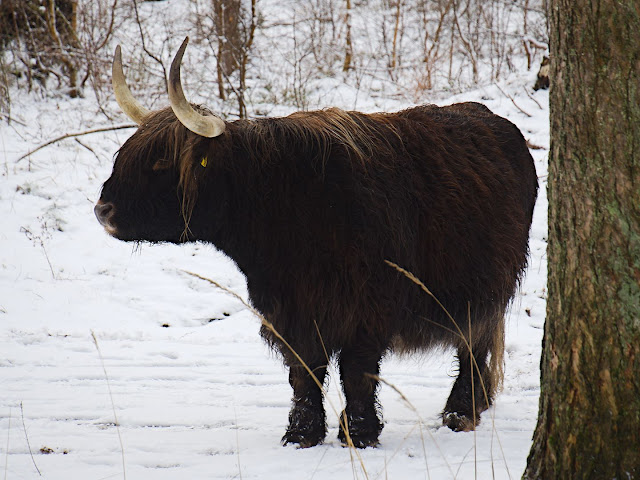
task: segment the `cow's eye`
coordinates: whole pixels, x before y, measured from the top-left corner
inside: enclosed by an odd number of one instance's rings
[[[162,171],[167,169],[171,167],[171,163],[170,161],[163,158],[156,161],[152,168],[154,172],[155,171]]]

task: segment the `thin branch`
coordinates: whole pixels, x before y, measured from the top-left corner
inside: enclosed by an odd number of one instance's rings
[[[534,102],[535,102],[540,109],[543,110],[543,108],[541,104],[528,92],[527,88],[524,88],[524,90],[528,97]]]
[[[101,160],[93,149],[81,141],[77,138],[75,138],[75,141],[80,145],[92,153],[101,164]]]
[[[167,72],[165,66],[163,62],[160,58],[155,55],[147,48],[141,22],[140,19],[137,4],[138,3],[134,0],[133,3],[136,22],[138,26],[140,34],[143,51],[150,57],[158,63],[159,63],[163,71],[163,78],[165,85],[165,91],[168,92],[168,77]]]
[[[126,124],[124,125],[119,125],[108,127],[102,127],[81,132],[69,133],[53,139],[41,145],[30,151],[16,160],[16,164],[17,163],[33,154],[34,153],[52,144],[68,138],[71,138],[100,132],[111,131],[130,128],[137,128],[139,125],[131,124]]]
[[[471,41],[466,37],[460,25],[458,13],[457,5],[454,1],[453,8],[454,18],[456,26],[462,42],[469,55],[471,61],[474,81],[475,84],[478,81],[477,54],[475,51]],[[468,6],[463,12],[467,10]]]
[[[28,127],[29,126],[25,123],[16,119],[13,117],[11,117],[10,113],[8,113],[0,112],[0,115],[5,119],[6,119],[8,124],[14,122],[24,127]]]
[[[118,1],[119,0],[114,0],[111,9],[111,14],[110,23],[107,29],[105,36],[102,41],[98,44],[94,50],[96,52],[100,50],[105,46],[111,35],[113,31],[114,22],[115,18],[115,13]]]
[[[528,117],[530,118],[533,116],[527,112],[520,107],[515,101],[511,95],[510,95],[506,92],[496,83],[496,87],[500,90],[501,93],[511,100],[511,101],[516,108]]]

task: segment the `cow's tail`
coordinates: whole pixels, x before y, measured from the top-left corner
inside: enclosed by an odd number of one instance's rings
[[[502,389],[504,376],[504,361],[505,339],[505,319],[502,315],[497,321],[490,340],[489,351],[490,357],[488,366],[484,380],[487,387],[487,395],[489,396],[490,402],[494,399],[496,394]]]

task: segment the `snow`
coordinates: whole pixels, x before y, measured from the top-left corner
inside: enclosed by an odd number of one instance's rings
[[[12,95],[12,117],[23,123],[0,124],[0,436],[0,470],[10,479],[203,478],[283,479],[402,478],[519,478],[524,469],[537,416],[539,389],[539,365],[546,292],[546,160],[549,140],[548,95],[543,91],[528,93],[536,73],[509,76],[499,87],[488,85],[438,102],[479,101],[516,124],[530,143],[543,148],[532,151],[541,185],[530,240],[531,255],[527,275],[508,315],[505,387],[475,433],[455,433],[441,426],[440,414],[453,382],[454,369],[452,352],[434,352],[412,357],[389,356],[383,363],[381,376],[390,383],[379,390],[385,425],[379,447],[356,451],[342,447],[337,439],[337,414],[343,407],[334,365],[328,389],[328,434],[325,444],[307,450],[279,445],[286,426],[291,393],[283,365],[258,337],[260,322],[237,299],[184,271],[206,276],[246,298],[245,279],[230,260],[207,244],[134,246],[110,238],[96,221],[92,210],[103,182],[110,174],[113,155],[133,130],[93,134],[59,142],[17,162],[19,157],[53,137],[106,122],[97,112],[93,99],[40,98],[36,95]],[[373,103],[346,88],[331,94],[332,103],[345,108],[406,108],[411,104],[377,97]]]

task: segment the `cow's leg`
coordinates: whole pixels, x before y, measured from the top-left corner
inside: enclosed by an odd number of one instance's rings
[[[379,435],[383,427],[378,415],[377,391],[378,381],[375,377],[379,372],[379,365],[385,348],[376,348],[366,344],[366,338],[362,342],[351,347],[343,349],[340,355],[340,371],[343,388],[346,399],[346,406],[340,417],[339,438],[344,445],[352,442],[355,447],[360,448],[377,445]],[[345,426],[348,430],[348,439],[345,430]]]
[[[307,364],[317,378],[313,378],[305,367],[296,362],[290,366],[289,381],[293,389],[293,404],[289,414],[289,424],[286,432],[282,439],[283,446],[291,443],[297,444],[302,448],[311,447],[323,442],[326,434],[326,423],[322,391],[318,383],[322,385],[326,375],[326,360],[311,362]]]
[[[476,362],[473,363],[467,346],[458,348],[459,373],[446,404],[443,414],[443,424],[455,431],[472,431],[480,422],[480,414],[491,405],[493,388],[491,384],[491,377],[488,373],[487,358],[489,352],[480,350],[472,352]]]

